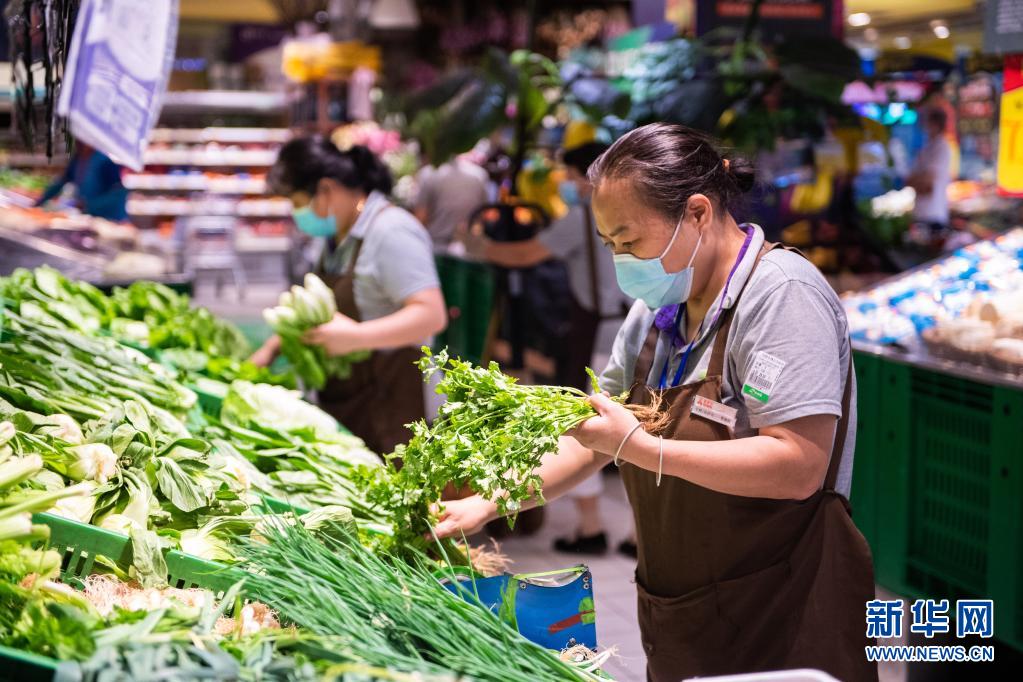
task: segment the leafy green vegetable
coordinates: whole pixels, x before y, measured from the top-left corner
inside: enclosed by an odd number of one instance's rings
[[[281,351],[307,387],[317,389],[323,388],[328,378],[346,378],[350,376],[352,365],[365,360],[370,356],[370,351],[359,351],[341,356],[329,356],[321,346],[307,346],[302,341],[303,334],[310,329],[330,321],[337,311],[334,294],[316,275],[309,273],[304,280],[304,287],[293,286],[290,291],[281,294],[278,306],[264,310],[264,319],[281,339]]]
[[[559,437],[569,429],[596,414],[581,390],[569,388],[519,385],[515,379],[502,373],[495,362],[484,368],[449,357],[445,350],[434,357],[426,347],[420,365],[427,379],[441,369],[445,373],[436,390],[448,397],[432,426],[423,421],[412,424],[413,438],[393,454],[402,460],[402,469],[385,468],[365,472],[370,501],[392,511],[395,537],[405,544],[416,545],[429,530],[430,509],[450,483],[469,487],[490,500],[496,501],[502,514],[515,513],[522,501],[541,494],[541,480],[536,473],[544,454],[556,451]]]

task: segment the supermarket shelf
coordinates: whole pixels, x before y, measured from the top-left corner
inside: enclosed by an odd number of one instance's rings
[[[157,204],[153,202],[129,202],[127,209],[130,215],[138,217],[173,217],[196,216],[233,216],[241,218],[287,218],[291,216],[291,207],[249,207],[234,205],[223,205],[188,202],[181,202],[181,206],[169,206]]]
[[[145,153],[144,159],[145,165],[181,165],[227,167],[269,167],[275,162],[277,155],[277,150],[221,150],[199,149],[151,149]]]
[[[1019,389],[1023,386],[1023,378],[1011,374],[1000,372],[985,367],[933,357],[923,346],[914,342],[905,346],[880,345],[854,341],[853,350],[883,358],[899,364],[917,367],[981,383]]]
[[[150,136],[150,142],[185,143],[207,143],[211,142],[234,143],[256,143],[281,144],[288,141],[291,137],[291,131],[284,128],[253,128],[210,127],[195,129],[161,128],[154,129]]]
[[[12,153],[8,154],[0,153],[0,165],[4,165],[16,168],[33,167],[40,167],[44,168],[65,166],[68,162],[69,158],[66,154],[55,154],[52,158],[48,157],[44,154],[20,153]]]
[[[124,181],[125,187],[131,190],[148,191],[202,191],[215,194],[246,194],[261,195],[266,193],[266,182],[261,178],[239,178],[235,177],[221,178],[210,178],[200,175],[193,174],[185,175],[169,175],[140,174],[125,176]]]
[[[201,111],[218,112],[234,112],[246,114],[258,114],[275,115],[284,113],[286,106],[286,99],[284,93],[249,91],[211,91],[179,91],[166,93],[163,100],[163,111],[168,112],[197,112]]]

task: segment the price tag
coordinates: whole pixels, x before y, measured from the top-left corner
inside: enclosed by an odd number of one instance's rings
[[[735,428],[737,410],[718,402],[702,396],[695,396],[690,412],[694,415],[699,416],[714,422],[722,424],[730,428]]]
[[[1021,67],[1021,59],[1019,55],[1010,55],[1005,58],[1004,85],[1004,92],[1001,97],[1000,110],[1000,123],[997,171],[997,186],[1000,194],[1010,196],[1023,196],[1023,75]]]

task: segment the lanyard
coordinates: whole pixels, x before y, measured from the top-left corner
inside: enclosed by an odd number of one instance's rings
[[[715,314],[709,330],[715,328],[724,309],[724,304],[731,281],[739,265],[747,252],[755,230],[752,225],[743,223],[740,227],[747,233],[745,239],[731,268],[721,295],[721,302]],[[685,307],[684,303],[678,307],[672,328],[672,335],[669,341],[665,362],[660,377],[658,386],[661,391],[665,389],[671,360],[676,340],[679,334],[679,329]],[[703,326],[702,321],[692,341],[685,348],[680,359],[678,368],[675,373],[671,387],[675,387],[679,385],[683,377],[692,351],[702,336]]]

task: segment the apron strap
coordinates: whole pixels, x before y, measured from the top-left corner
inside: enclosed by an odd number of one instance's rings
[[[353,253],[348,265],[342,276],[350,276],[354,274],[355,268],[363,246],[364,241],[370,230],[375,224],[380,215],[389,210],[399,208],[392,204],[388,203],[388,205],[382,208],[373,216],[370,219],[365,232],[362,238],[355,240],[355,245]]]
[[[652,369],[657,344],[659,337],[659,331],[653,323],[649,330],[643,346],[635,364],[633,382],[640,382],[645,385]]]
[[[848,433],[850,406],[851,408],[851,390],[853,379],[852,348],[850,343],[850,352],[845,384],[841,407],[842,413],[837,424],[834,443],[824,484],[824,490],[834,490],[844,454],[845,445]]]

